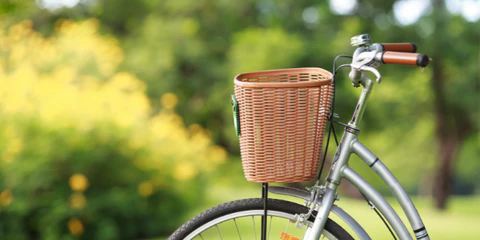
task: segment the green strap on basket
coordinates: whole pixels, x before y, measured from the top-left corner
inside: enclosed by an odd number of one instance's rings
[[[233,113],[234,123],[234,125],[237,137],[238,136],[240,136],[240,123],[239,110],[238,103],[234,95],[232,93],[231,97],[232,101],[231,99]]]

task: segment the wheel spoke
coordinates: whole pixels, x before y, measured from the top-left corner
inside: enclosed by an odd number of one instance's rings
[[[235,218],[233,219],[238,235],[239,235],[239,239],[242,240],[240,232]]]
[[[285,230],[285,232],[283,233],[285,233],[283,238],[281,239],[284,240],[285,240],[286,237],[288,232],[288,228],[290,224],[290,220],[287,219],[287,224]]]
[[[176,240],[189,240],[196,239],[201,240],[214,239],[227,240],[234,239],[241,240],[245,239],[252,240],[260,240],[257,231],[257,218],[259,221],[261,217],[265,217],[263,209],[257,209],[259,203],[252,204],[252,199],[244,202],[239,201],[239,205],[243,208],[239,211],[233,211],[224,215],[209,219],[203,219],[205,223],[187,235],[184,235],[180,238],[172,238]],[[302,206],[291,203],[283,203],[281,206],[280,204],[275,208],[284,208],[284,210],[269,210],[267,216],[269,222],[266,227],[266,239],[278,239],[278,232],[281,236],[281,239],[286,240],[296,235],[300,237],[303,235],[304,240],[313,230],[306,225],[303,229],[298,230],[294,227],[290,227],[291,224],[295,224],[295,217],[297,213],[303,211]],[[331,229],[323,231],[319,239],[337,239],[336,235],[332,233]],[[225,211],[225,206],[220,206],[219,210]],[[244,232],[244,233],[239,232],[241,227]],[[250,211],[248,204],[252,205]],[[313,217],[309,222],[313,222]],[[336,231],[340,230],[337,227]],[[239,208],[234,205],[233,207]]]
[[[256,231],[255,224],[254,216],[252,216],[253,226],[254,232],[255,240],[257,239]]]
[[[215,225],[216,228],[221,240],[223,240],[221,233],[219,229],[218,225]]]
[[[270,237],[271,228],[273,216],[270,216],[269,225],[268,233],[267,238],[268,240]]]

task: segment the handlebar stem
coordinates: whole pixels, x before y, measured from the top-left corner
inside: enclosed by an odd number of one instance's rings
[[[350,126],[354,128],[359,129],[359,124],[363,116],[369,96],[373,88],[373,82],[366,74],[362,73],[362,77],[360,81],[364,88],[357,103],[356,107],[351,120],[348,124]]]

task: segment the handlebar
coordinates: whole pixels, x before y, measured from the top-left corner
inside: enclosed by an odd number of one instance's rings
[[[416,53],[417,47],[415,44],[411,43],[381,43],[379,44],[383,47],[383,51],[387,51],[402,52]]]
[[[352,63],[347,65],[351,67],[351,70],[349,76],[354,87],[358,87],[363,79],[367,76],[363,74],[364,71],[373,73],[376,77],[376,80],[379,84],[382,79],[380,73],[376,69],[381,64],[397,64],[424,67],[428,65],[430,60],[427,55],[418,53],[416,53],[417,48],[415,44],[411,43],[376,43],[370,44],[371,40],[369,34],[363,34],[351,38],[351,42],[352,46],[357,47],[352,57]]]
[[[425,67],[429,64],[429,59],[427,55],[423,54],[415,53],[395,52],[391,51],[386,51],[381,54],[381,55],[380,59],[382,63],[387,64],[396,64],[411,65],[416,66]]]

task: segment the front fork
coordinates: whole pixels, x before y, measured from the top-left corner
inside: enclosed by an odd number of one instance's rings
[[[312,227],[309,231],[307,231],[305,235],[304,240],[318,240],[323,230],[327,220],[335,199],[336,199],[336,195],[335,190],[327,188],[323,196],[322,201],[317,214],[316,218]]]
[[[350,145],[357,136],[357,135],[346,130],[343,136],[334,158],[332,162],[332,167],[327,178],[327,182],[322,199],[321,204],[318,208],[317,216],[314,222],[311,230],[305,235],[304,240],[318,240],[324,228],[326,223],[333,204],[337,197],[337,193],[336,192],[341,180],[342,176],[342,168],[346,165],[351,154],[351,147]]]

